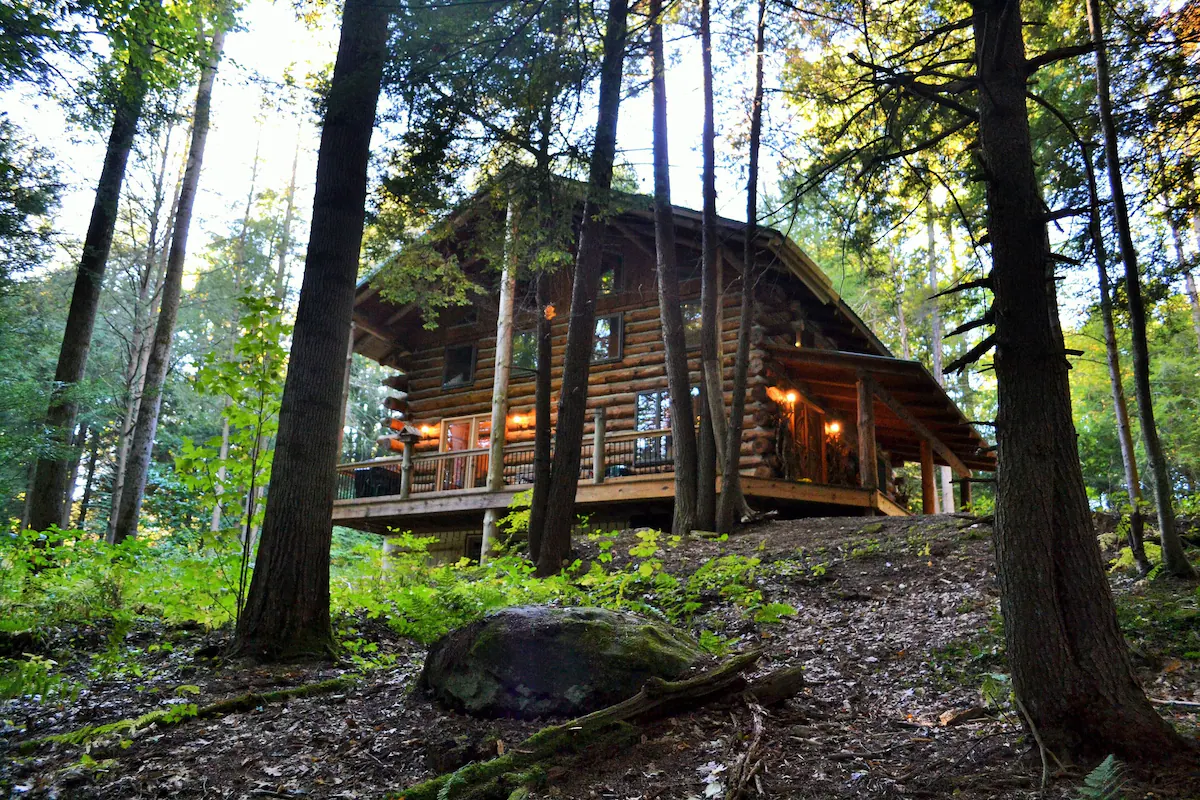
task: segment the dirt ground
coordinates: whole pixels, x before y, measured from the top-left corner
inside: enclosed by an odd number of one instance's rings
[[[980,693],[989,673],[1003,673],[989,527],[960,515],[893,519],[841,518],[760,522],[722,543],[700,539],[669,551],[667,569],[687,573],[720,554],[735,553],[763,559],[758,587],[769,601],[791,604],[798,612],[776,624],[755,624],[719,598],[711,598],[700,624],[728,636],[736,648],[763,647],[759,671],[803,665],[809,685],[801,695],[767,714],[758,776],[747,785],[747,798],[977,798],[1074,797],[1091,764],[1057,770],[1044,791],[1039,752],[1011,714],[984,709],[968,721],[944,726],[943,715],[989,705]],[[383,624],[364,620],[358,627],[363,637],[399,656],[396,667],[372,672],[348,689],[172,726],[150,726],[124,747],[119,734],[93,745],[85,759],[79,747],[52,745],[22,757],[15,748],[27,739],[136,716],[171,703],[199,703],[329,679],[344,672],[338,667],[249,668],[215,659],[225,634],[186,629],[138,628],[128,634],[127,643],[143,649],[139,672],[85,686],[77,700],[57,709],[12,702],[0,707],[0,791],[13,798],[375,798],[516,744],[545,723],[475,720],[441,710],[413,689],[425,650],[392,634]],[[640,743],[549,774],[548,785],[532,797],[664,800],[722,797],[751,729],[750,710],[737,703],[672,718],[644,727]],[[1168,658],[1135,647],[1135,665],[1151,698],[1200,702],[1200,657]],[[1200,798],[1200,765],[1157,776],[1131,776],[1126,798]],[[1160,705],[1160,711],[1191,737],[1200,729],[1200,706]],[[73,631],[58,643],[81,653],[102,648],[106,630]],[[1146,586],[1117,578],[1117,593],[1151,591]],[[1195,603],[1193,589],[1175,590]]]

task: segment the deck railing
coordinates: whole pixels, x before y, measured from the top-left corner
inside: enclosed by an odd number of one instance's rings
[[[373,497],[407,497],[428,493],[482,488],[486,486],[490,458],[488,449],[472,449],[381,458],[338,465],[337,500]],[[670,429],[605,433],[603,415],[597,415],[597,434],[582,442],[579,481],[599,483],[630,476],[673,472],[673,450]],[[534,477],[533,444],[523,443],[504,447],[503,456],[503,476],[505,486],[532,485]]]

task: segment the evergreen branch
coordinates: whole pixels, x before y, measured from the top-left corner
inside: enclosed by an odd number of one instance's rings
[[[1090,42],[1083,44],[1069,46],[1055,49],[1026,60],[1026,73],[1031,74],[1043,67],[1061,60],[1073,58],[1093,52],[1095,48],[1095,43]]]

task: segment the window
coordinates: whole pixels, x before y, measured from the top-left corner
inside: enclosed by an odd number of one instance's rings
[[[685,338],[685,345],[688,350],[700,348],[702,327],[701,316],[701,306],[699,301],[687,301],[682,304],[683,323]]]
[[[615,294],[619,291],[622,260],[619,255],[605,254],[600,279],[599,295],[603,297]]]
[[[656,391],[644,392],[635,395],[635,429],[639,431],[652,431],[668,429],[670,425],[670,401],[668,389]],[[635,439],[634,466],[654,466],[663,464],[671,458],[671,443],[669,435],[650,438]]]
[[[515,334],[513,339],[512,358],[512,373],[517,377],[533,375],[537,368],[537,336],[535,331],[522,331]]]
[[[443,388],[448,389],[468,385],[473,382],[476,357],[476,352],[474,344],[447,346],[445,357],[445,369],[443,379]]]
[[[596,318],[593,349],[591,361],[595,363],[620,360],[622,356],[622,316],[618,314]]]

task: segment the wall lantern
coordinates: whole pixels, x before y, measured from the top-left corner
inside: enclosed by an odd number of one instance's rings
[[[825,428],[826,434],[834,438],[837,438],[841,431],[841,423],[835,420],[830,422],[826,423]]]
[[[419,431],[421,436],[426,437],[432,436],[438,432],[438,428],[432,425],[421,425]]]

